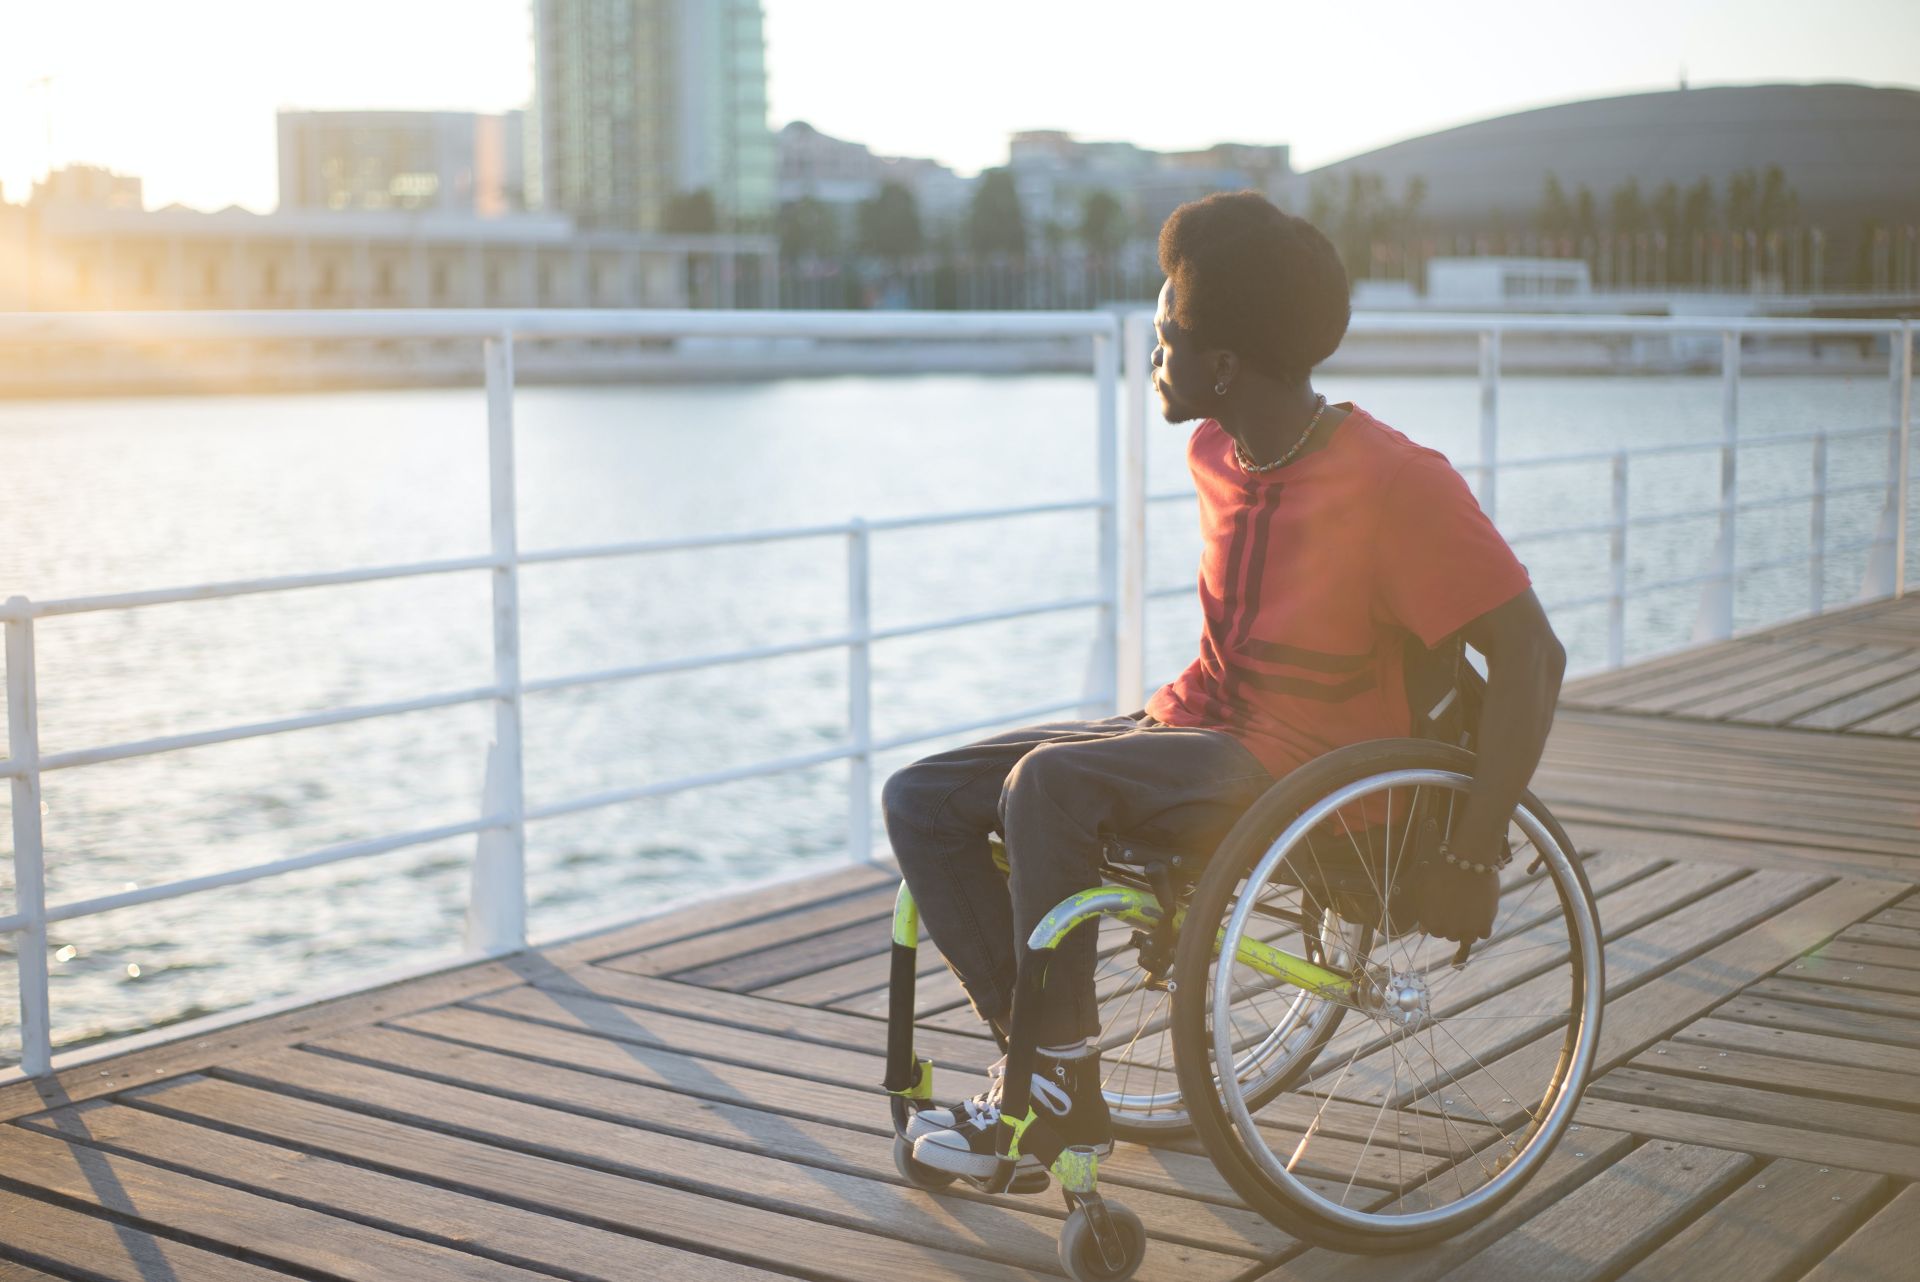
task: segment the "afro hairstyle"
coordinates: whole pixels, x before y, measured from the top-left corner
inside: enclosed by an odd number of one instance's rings
[[[1349,326],[1349,280],[1331,241],[1308,221],[1285,213],[1258,192],[1216,193],[1178,207],[1163,225],[1158,244],[1160,266],[1173,287],[1173,323],[1207,346],[1227,350],[1267,373],[1298,383],[1335,351]]]

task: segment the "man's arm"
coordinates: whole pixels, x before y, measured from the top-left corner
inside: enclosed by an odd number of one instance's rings
[[[1477,741],[1478,762],[1469,801],[1449,843],[1461,856],[1477,862],[1504,849],[1499,843],[1509,818],[1539,763],[1556,708],[1567,656],[1532,589],[1466,624],[1460,635],[1487,658],[1487,686]]]

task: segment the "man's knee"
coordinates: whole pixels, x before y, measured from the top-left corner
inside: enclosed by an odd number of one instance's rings
[[[1024,755],[1006,777],[1001,791],[999,810],[1004,825],[1010,808],[1044,799],[1051,799],[1057,804],[1074,793],[1072,779],[1084,773],[1083,749],[1088,745],[1076,743],[1042,744]]]

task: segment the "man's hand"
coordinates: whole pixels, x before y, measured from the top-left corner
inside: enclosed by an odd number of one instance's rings
[[[1406,887],[1410,910],[1417,915],[1420,928],[1436,937],[1463,944],[1489,937],[1495,921],[1500,895],[1500,879],[1497,871],[1480,872],[1447,863],[1436,821],[1429,820],[1422,834]],[[1455,860],[1492,866],[1503,852],[1453,851]]]

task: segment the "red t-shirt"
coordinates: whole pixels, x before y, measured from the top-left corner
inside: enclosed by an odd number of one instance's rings
[[[1206,420],[1192,433],[1187,459],[1197,487],[1203,544],[1198,584],[1204,619],[1199,658],[1149,700],[1147,713],[1165,724],[1220,728],[1237,736],[1276,778],[1341,745],[1408,734],[1412,722],[1405,698],[1402,646],[1409,630],[1430,647],[1530,587],[1529,576],[1443,454],[1418,444],[1354,406],[1326,444],[1283,468],[1249,475],[1234,460],[1232,439],[1216,421]]]

